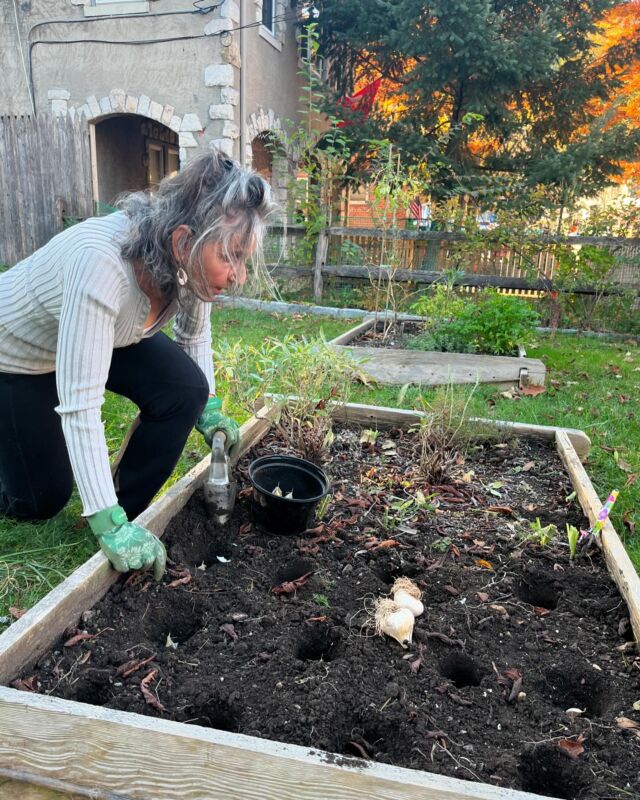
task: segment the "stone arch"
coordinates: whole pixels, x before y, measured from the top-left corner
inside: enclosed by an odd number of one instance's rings
[[[246,126],[246,142],[245,163],[262,173],[269,181],[272,187],[274,198],[282,208],[286,208],[287,202],[287,189],[293,161],[281,122],[271,108],[265,111],[261,108],[256,112],[252,113]]]
[[[180,163],[185,164],[189,149],[199,146],[194,134],[202,132],[204,127],[195,113],[176,114],[175,107],[154,100],[146,95],[130,95],[122,89],[112,89],[109,94],[99,98],[94,95],[87,97],[84,103],[78,106],[69,106],[70,93],[65,90],[55,89],[48,92],[48,97],[51,102],[51,110],[54,115],[69,115],[73,119],[77,115],[84,115],[90,123],[94,123],[113,114],[131,114],[141,116],[164,125],[176,133],[179,137]]]

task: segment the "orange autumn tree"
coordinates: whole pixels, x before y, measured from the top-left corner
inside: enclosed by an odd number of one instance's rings
[[[604,17],[595,40],[598,53],[602,55],[626,43],[640,41],[640,0],[628,0],[611,9]],[[640,130],[640,57],[636,57],[623,67],[616,69],[616,76],[621,83],[608,104],[600,104],[600,111],[612,109],[612,122],[624,119],[634,127]],[[618,182],[640,184],[640,159],[629,162],[623,162],[623,172],[617,177]]]
[[[434,196],[442,199],[459,195],[475,197],[482,203],[508,196],[529,205],[532,192],[544,191],[550,202],[565,204],[573,196],[596,193],[618,174],[620,161],[632,161],[640,144],[640,133],[623,114],[614,119],[597,112],[595,103],[610,104],[623,84],[622,72],[636,55],[628,39],[597,54],[593,45],[605,15],[621,4],[616,0],[494,0],[431,0],[427,3],[414,0],[318,0],[321,43],[338,97],[353,93],[355,79],[381,78],[389,93],[382,92],[369,118],[349,129],[352,152],[365,153],[372,140],[389,139],[412,163],[427,163]]]

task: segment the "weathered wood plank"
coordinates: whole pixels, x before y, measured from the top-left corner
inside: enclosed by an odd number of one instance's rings
[[[619,589],[629,609],[631,623],[636,641],[640,647],[640,579],[611,521],[607,519],[600,535],[600,542],[609,572]],[[602,503],[595,490],[566,433],[560,429],[556,436],[557,450],[570,476],[582,508],[592,525],[595,521],[602,507]]]
[[[544,385],[546,370],[544,363],[538,359],[503,356],[494,356],[428,351],[342,346],[343,350],[359,363],[361,369],[379,383],[387,385],[401,385],[410,384],[426,386],[433,386],[451,383],[456,384],[494,383],[511,385],[520,383],[521,370],[527,369],[527,384],[532,385]]]
[[[68,626],[76,623],[82,612],[92,607],[121,575],[112,569],[106,557],[99,551],[8,628],[0,637],[0,682],[8,682],[46,651]],[[204,480],[210,461],[208,455],[135,520],[161,537],[169,521],[180,511]],[[259,440],[270,426],[269,412],[265,412],[264,419],[253,418],[241,427],[242,447],[237,458]]]
[[[346,345],[374,326],[376,318],[372,317],[367,319],[344,333],[336,337],[329,342],[330,345],[337,346],[342,346]]]
[[[419,231],[408,229],[356,228],[331,226],[326,231],[331,235],[354,237],[381,238],[412,240],[441,241],[460,241],[467,239],[466,234],[448,231]],[[566,236],[544,235],[538,236],[532,235],[528,241],[546,244],[563,243],[581,245],[586,244],[608,246],[619,246],[623,245],[640,246],[640,238],[611,237],[599,236]],[[486,235],[486,244],[488,251],[495,244],[490,235]]]
[[[423,412],[411,410],[354,403],[343,404],[333,403],[332,416],[336,421],[358,424],[376,426],[382,429],[397,427],[407,428],[416,425],[425,416]],[[591,445],[590,439],[582,430],[517,422],[472,416],[468,421],[484,426],[493,427],[510,436],[533,437],[555,443],[557,431],[563,431],[568,437],[579,456],[586,456],[589,452]],[[267,394],[258,401],[256,408],[261,409],[269,404],[283,401],[279,395]]]
[[[44,244],[59,231],[55,200],[57,196],[63,199],[70,216],[86,217],[92,208],[92,193],[89,175],[90,154],[86,119],[54,118],[44,113],[36,116],[0,116],[0,161],[2,165],[2,192],[0,196],[0,263],[14,264]]]
[[[0,769],[19,770],[33,780],[60,779],[70,788],[102,790],[103,796],[125,800],[274,800],[464,800],[542,800],[541,796],[422,772],[343,758],[341,767],[335,764],[335,756],[302,747],[61,700],[0,687]]]
[[[102,793],[98,794],[86,792],[81,793],[51,788],[47,786],[30,784],[18,779],[21,774],[14,770],[0,770],[0,797],[4,800],[80,800],[89,797],[93,800],[100,800],[107,797]],[[16,776],[16,780],[3,776],[3,774]]]

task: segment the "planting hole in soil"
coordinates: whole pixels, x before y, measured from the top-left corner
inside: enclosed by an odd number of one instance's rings
[[[333,660],[336,655],[340,639],[339,633],[335,630],[320,629],[312,629],[305,634],[297,649],[296,657],[302,661],[320,661],[329,662]]]
[[[187,723],[224,731],[235,732],[239,731],[239,724],[237,720],[237,714],[228,702],[218,697],[211,697],[210,699],[198,706],[193,705],[186,708],[183,715],[185,718],[180,721]]]
[[[611,705],[610,693],[605,680],[594,671],[594,674],[582,670],[576,671],[569,666],[564,669],[551,669],[544,675],[542,689],[554,705],[562,709],[577,708],[583,710],[585,717],[589,718],[605,716]]]
[[[335,426],[335,438],[323,464],[333,491],[302,533],[286,536],[263,533],[251,521],[252,490],[248,466],[258,458],[288,452],[272,431],[237,464],[238,499],[228,526],[219,529],[208,517],[200,490],[170,522],[164,534],[169,560],[167,576],[157,585],[146,573],[120,579],[82,622],[82,639],[69,633],[22,678],[37,681],[38,691],[151,716],[330,751],[334,759],[358,758],[574,800],[624,800],[640,796],[640,738],[617,723],[619,716],[640,723],[640,662],[635,654],[618,649],[626,642],[629,614],[597,551],[571,562],[566,540],[560,535],[543,545],[531,539],[530,519],[561,520],[582,529],[586,524],[576,504],[565,499],[574,491],[553,445],[533,439],[475,444],[445,475],[430,483],[421,467],[419,432],[383,429],[372,444],[355,426]],[[415,616],[410,644],[376,632],[372,611],[379,600],[388,600],[398,578],[411,578],[425,608]]]
[[[458,688],[474,686],[479,686],[482,679],[483,671],[475,661],[467,656],[460,654],[453,653],[440,662],[440,672],[442,676],[448,679]]]
[[[522,789],[539,794],[562,798],[566,800],[574,800],[582,796],[582,792],[589,783],[589,774],[586,766],[565,754],[550,743],[530,748],[523,753],[520,764],[520,771],[522,778]]]
[[[553,581],[538,574],[524,576],[515,584],[515,594],[517,598],[527,604],[549,610],[555,610],[558,604],[558,591]]]

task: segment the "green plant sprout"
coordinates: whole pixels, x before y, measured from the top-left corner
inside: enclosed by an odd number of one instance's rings
[[[316,509],[316,517],[319,521],[323,519],[327,513],[331,500],[332,499],[330,494],[326,494],[320,501]]]
[[[329,600],[327,596],[323,594],[313,594],[312,599],[315,603],[324,607],[329,608],[330,604]]]
[[[572,561],[575,557],[579,533],[578,529],[574,525],[566,524],[566,534],[570,550],[570,558]]]
[[[530,532],[523,537],[524,542],[531,542],[545,548],[558,534],[557,526],[553,523],[543,526],[538,516],[535,522],[528,521]]]

